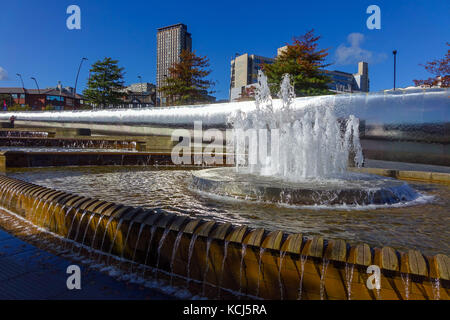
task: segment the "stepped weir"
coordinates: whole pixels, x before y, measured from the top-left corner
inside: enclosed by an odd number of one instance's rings
[[[48,231],[67,239],[69,249],[82,255],[109,262],[112,255],[121,258],[120,266],[141,274],[153,273],[178,285],[186,285],[192,290],[214,299],[229,296],[241,296],[245,298],[286,299],[449,299],[450,277],[450,258],[445,255],[425,256],[415,250],[399,252],[390,247],[374,248],[366,244],[350,245],[343,240],[328,240],[318,237],[307,238],[300,234],[289,234],[282,231],[267,231],[261,228],[202,220],[173,214],[160,209],[146,209],[97,200],[47,188],[6,176],[0,176],[0,209],[13,213]],[[371,274],[367,270],[372,264],[380,267],[379,289],[367,287],[367,282]]]

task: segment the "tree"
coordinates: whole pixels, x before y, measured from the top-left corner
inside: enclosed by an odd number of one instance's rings
[[[214,92],[208,90],[215,84],[212,81],[205,79],[212,71],[208,70],[209,64],[209,60],[205,55],[204,57],[198,56],[194,53],[187,50],[183,50],[180,55],[180,61],[172,65],[169,69],[169,75],[165,80],[165,84],[159,90],[167,99],[167,105],[175,105],[192,104],[204,102],[208,102],[208,95]]]
[[[102,108],[112,105],[116,105],[122,103],[123,92],[119,92],[123,87],[124,82],[123,79],[123,70],[125,69],[118,66],[118,60],[113,60],[106,56],[102,61],[98,61],[93,64],[90,70],[90,76],[88,81],[87,88],[83,92],[85,99],[90,103]]]
[[[276,58],[274,64],[263,64],[262,68],[268,79],[269,85],[273,95],[276,95],[281,83],[283,75],[287,73],[291,75],[291,79],[297,96],[301,96],[330,94],[327,84],[332,80],[319,70],[330,65],[324,63],[328,49],[317,49],[320,36],[314,36],[314,30],[311,30],[301,36],[297,37],[293,37],[293,43],[288,45],[282,49],[280,54]]]
[[[449,64],[450,58],[450,49],[448,49],[446,54],[444,58],[431,61],[424,65],[425,69],[434,76],[429,78],[425,80],[413,80],[416,86],[435,86],[446,87],[444,88],[450,87],[450,68]],[[450,43],[447,43],[447,46],[450,46]]]
[[[250,86],[248,87],[244,87],[239,97],[239,98],[236,99],[236,101],[250,101],[255,100],[256,87],[254,86]]]

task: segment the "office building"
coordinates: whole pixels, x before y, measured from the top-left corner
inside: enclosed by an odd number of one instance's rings
[[[231,62],[231,72],[230,95],[230,101],[234,101],[240,97],[243,89],[247,87],[257,83],[257,78],[258,72],[261,68],[262,64],[269,64],[273,63],[276,59],[256,55],[252,54],[250,55],[246,53],[241,55],[237,55]]]
[[[242,55],[237,55],[231,62],[230,97],[230,101],[236,101],[249,93],[254,93],[257,83],[257,74],[262,64],[273,64],[276,58],[271,58],[254,55],[244,54]],[[338,93],[369,92],[368,64],[362,61],[358,63],[358,72],[354,74],[341,71],[319,70],[323,73],[330,77],[332,81],[328,84],[330,91]],[[287,45],[277,49],[277,57],[287,49]]]
[[[192,51],[192,41],[191,34],[187,32],[187,26],[181,23],[157,29],[157,74],[156,78],[157,86],[157,100],[160,105],[165,105],[165,97],[159,92],[159,88],[165,85],[165,80],[169,75],[169,69],[174,63],[178,63],[180,60],[180,55],[183,49],[184,50]]]

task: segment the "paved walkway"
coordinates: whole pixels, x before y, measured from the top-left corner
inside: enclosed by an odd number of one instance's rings
[[[98,271],[92,270],[82,265],[78,265],[81,269],[81,290],[68,290],[65,283],[70,274],[66,274],[67,267],[75,263],[37,248],[15,237],[0,229],[0,300],[13,299],[117,299],[126,300],[131,299],[135,300],[148,299],[157,300],[174,298],[156,290],[143,287],[136,284],[130,284],[115,279]]]

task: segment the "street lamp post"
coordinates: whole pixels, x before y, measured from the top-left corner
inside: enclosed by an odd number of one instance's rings
[[[25,89],[23,80],[21,74],[17,73],[16,75],[20,78],[22,84],[22,88],[24,93],[24,104],[25,102]],[[20,98],[21,94],[19,97],[19,100],[18,100],[20,104]]]
[[[74,89],[74,97],[75,97],[77,85],[78,78],[81,67],[84,60],[88,60],[87,58],[83,57],[80,62],[80,63],[76,77]]]
[[[397,50],[393,50],[394,60],[394,84],[393,88],[395,92],[396,86],[396,58]]]
[[[31,77],[31,79],[35,81],[38,91],[39,95],[40,94],[40,90],[38,84],[38,83],[35,77]]]
[[[22,85],[23,90],[25,91],[24,84],[21,74],[17,73],[16,75],[20,78]]]

